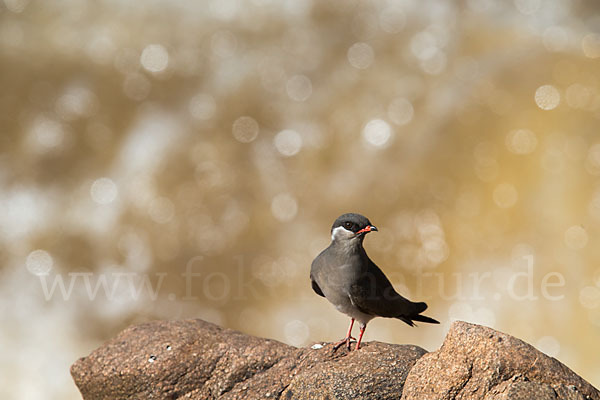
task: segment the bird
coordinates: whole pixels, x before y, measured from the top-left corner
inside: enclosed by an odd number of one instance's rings
[[[379,230],[364,216],[356,213],[346,213],[336,219],[331,228],[331,244],[315,258],[311,265],[310,277],[312,289],[320,296],[325,297],[337,310],[351,317],[350,327],[345,338],[334,344],[334,352],[343,344],[351,351],[352,331],[355,320],[360,323],[360,333],[354,350],[359,350],[366,327],[369,321],[376,317],[396,318],[411,326],[415,326],[414,321],[439,324],[437,320],[421,314],[428,308],[426,302],[413,302],[398,294],[389,280],[383,272],[368,256],[363,246],[363,242],[367,233]]]

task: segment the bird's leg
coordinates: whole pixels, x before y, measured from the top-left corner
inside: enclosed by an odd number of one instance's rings
[[[360,332],[358,340],[356,344],[355,350],[359,350],[360,348],[361,341],[365,330],[366,330],[366,324],[361,324],[360,327]]]
[[[353,319],[352,317],[350,326],[347,334],[345,338],[335,344],[333,350],[336,351],[341,345],[346,344],[346,345],[349,351],[350,349],[350,341],[355,338],[352,337],[351,334],[354,322],[354,317]]]

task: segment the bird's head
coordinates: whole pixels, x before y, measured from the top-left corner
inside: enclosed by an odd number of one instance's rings
[[[333,242],[344,242],[348,241],[361,243],[367,233],[378,230],[368,219],[362,215],[354,213],[348,213],[342,215],[336,219],[331,228],[331,236]]]

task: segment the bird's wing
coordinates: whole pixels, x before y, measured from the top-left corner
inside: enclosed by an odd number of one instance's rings
[[[425,303],[415,303],[403,297],[395,291],[390,281],[380,269],[369,259],[369,266],[361,276],[350,288],[350,298],[352,302],[361,312],[372,315],[387,317],[398,318],[404,316],[409,318],[425,310],[427,307]]]
[[[323,297],[325,297],[325,296],[315,280],[313,278],[312,273],[310,277],[311,281],[311,284],[312,288],[315,292],[317,294]]]
[[[319,254],[313,261],[311,265],[310,277],[312,289],[320,296],[325,297],[324,293],[319,286],[314,276],[320,276],[320,272],[323,267],[323,260],[322,260],[325,250]]]

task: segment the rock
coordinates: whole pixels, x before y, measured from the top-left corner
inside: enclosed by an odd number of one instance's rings
[[[253,337],[199,320],[154,322],[130,327],[86,357],[80,359],[71,366],[71,373],[84,399],[265,399],[351,399],[358,398],[381,399],[479,399],[565,399],[574,400],[587,399],[600,400],[599,392],[558,361],[543,354],[520,340],[485,327],[459,322],[453,324],[441,348],[431,354],[416,346],[368,342],[358,351],[348,352],[344,347],[333,353],[331,343],[299,349],[276,341]]]
[[[398,399],[401,395],[405,380],[414,362],[427,352],[423,349],[416,346],[387,344],[376,342],[365,343],[360,351],[354,351],[332,358],[331,354],[332,344],[327,345],[324,351],[319,351],[327,356],[324,363],[317,359],[311,360],[310,365],[299,365],[296,375],[282,394],[281,399],[317,399],[321,398],[340,399],[370,398],[375,399]]]
[[[513,400],[524,399],[548,400],[552,399],[579,400],[587,399],[600,400],[600,392],[557,360],[540,352],[530,345],[516,338],[489,328],[458,321],[453,323],[441,348],[422,357],[411,370],[405,383],[403,399],[481,399],[490,400],[509,399]]]
[[[85,399],[165,398],[174,399],[188,395],[192,398],[216,398],[232,389],[234,385],[270,368],[293,353],[294,349],[277,342],[257,338],[229,330],[224,330],[212,324],[199,320],[154,322],[130,327],[88,356],[80,359],[71,367],[71,373]]]
[[[252,337],[199,320],[159,321],[130,327],[86,357],[80,359],[71,366],[71,373],[84,399],[208,399],[256,399],[261,398],[304,399],[325,398],[338,399],[364,397],[376,399],[396,399],[400,397],[405,379],[411,367],[426,351],[416,346],[387,344],[375,342],[365,343],[359,352],[348,352],[344,347],[333,353],[331,344],[298,349],[276,341]]]

